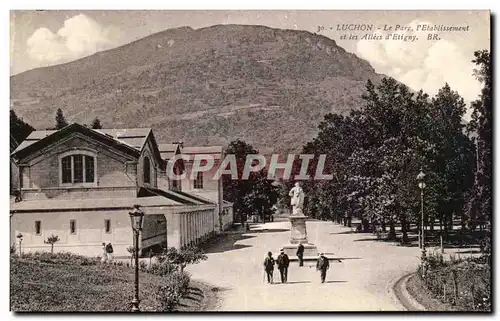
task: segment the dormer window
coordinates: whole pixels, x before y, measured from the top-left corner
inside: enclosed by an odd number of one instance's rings
[[[95,185],[96,181],[96,158],[94,153],[86,151],[74,151],[66,153],[60,156],[60,181],[62,185]]]

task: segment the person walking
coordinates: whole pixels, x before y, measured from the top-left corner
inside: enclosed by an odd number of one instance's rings
[[[326,278],[326,273],[329,268],[329,262],[327,258],[325,257],[323,253],[321,253],[317,261],[316,269],[321,272],[321,283],[324,283]]]
[[[271,252],[268,252],[268,254],[264,262],[264,267],[267,277],[267,282],[272,284],[273,282],[273,274],[275,261],[274,260]]]
[[[107,259],[110,264],[113,260],[113,248],[111,243],[109,243],[106,245],[106,249]]]
[[[297,255],[297,256],[299,260],[299,266],[303,266],[303,262],[304,246],[301,244],[299,244],[296,255]]]
[[[287,254],[285,254],[283,249],[280,249],[280,254],[277,259],[277,265],[280,272],[281,282],[286,284],[287,280],[287,276],[289,264],[289,258]]]
[[[102,244],[102,252],[101,256],[102,254],[101,261],[102,263],[106,263],[107,259],[106,243],[104,241]]]

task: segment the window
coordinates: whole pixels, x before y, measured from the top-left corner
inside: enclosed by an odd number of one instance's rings
[[[150,183],[151,174],[150,171],[150,161],[148,157],[145,157],[144,160],[143,173],[144,171],[144,183]]]
[[[203,187],[203,173],[198,171],[197,176],[194,182],[194,188],[197,189],[202,189]]]
[[[37,235],[41,235],[41,221],[35,221],[35,234]]]
[[[105,227],[105,233],[111,233],[111,221],[108,219],[107,219],[104,221],[105,225],[104,223]]]
[[[95,183],[95,158],[92,156],[81,154],[74,154],[66,156],[61,159],[61,181],[63,184],[80,183]]]
[[[74,220],[70,220],[70,234],[76,234],[76,221]]]

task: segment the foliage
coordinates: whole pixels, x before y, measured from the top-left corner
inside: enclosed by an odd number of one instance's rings
[[[186,295],[189,287],[190,280],[190,276],[185,272],[177,271],[172,273],[171,273],[166,276],[166,285],[159,286],[157,292],[156,290],[157,301],[160,302],[160,311],[173,311],[179,303],[181,298]]]
[[[15,256],[11,257],[10,274],[10,294],[11,310],[18,312],[26,311],[37,312],[45,311],[62,312],[78,312],[82,311],[95,312],[104,311],[127,312],[131,310],[131,303],[133,296],[134,273],[133,269],[118,265],[99,264],[97,259],[81,257],[73,254],[65,253],[51,254],[47,252],[26,254],[21,258]],[[174,284],[179,281],[177,293],[185,293],[186,282],[185,277],[177,276],[170,281],[165,278],[148,273],[140,275],[140,305],[141,311],[160,311],[165,302],[159,302],[157,298],[158,287]],[[84,264],[86,262],[93,264]]]
[[[55,129],[58,130],[68,126],[68,123],[66,119],[63,114],[63,112],[61,108],[58,108],[56,112],[56,118],[55,116],[56,124]]]
[[[100,262],[95,258],[91,258],[67,252],[50,253],[48,252],[30,252],[28,253],[23,253],[22,258],[26,260],[38,261],[39,262],[54,264],[77,265],[95,265]]]
[[[10,110],[10,131],[11,137],[15,140],[17,144],[19,144],[25,140],[31,133],[34,129],[33,127],[17,116],[14,110]]]
[[[471,189],[474,180],[475,150],[473,142],[467,134],[463,119],[466,109],[465,101],[446,83],[433,98],[421,91],[414,93],[406,86],[391,78],[384,78],[378,86],[368,81],[366,87],[363,106],[347,115],[327,114],[320,125],[318,135],[303,147],[303,154],[314,154],[315,158],[308,170],[309,175],[314,174],[319,154],[326,154],[325,172],[334,175],[331,181],[309,181],[303,185],[306,193],[305,210],[308,215],[318,218],[347,223],[352,216],[361,219],[366,227],[380,225],[385,231],[385,225],[389,226],[388,238],[396,238],[395,224],[401,224],[401,243],[409,242],[408,229],[411,222],[421,227],[421,219],[433,230],[436,219],[446,239],[454,217],[461,217],[463,227],[469,214],[464,209],[467,195],[479,195]],[[425,173],[424,206],[423,218],[421,208],[421,192],[415,179],[421,169]],[[481,75],[489,74],[484,64],[487,59],[481,54],[476,54],[477,61],[482,63]],[[288,202],[284,189],[280,194],[282,203]],[[483,103],[489,99],[483,89]],[[491,148],[491,141],[484,146]],[[294,174],[299,173],[295,167]],[[478,201],[473,198],[476,205]]]
[[[430,254],[427,259],[427,265],[428,269],[426,275],[422,279],[424,283],[434,296],[445,302],[449,302],[459,307],[465,311],[491,311],[491,266],[485,262],[483,258],[452,259],[447,261],[444,260],[441,254]]]
[[[229,174],[222,175],[224,195],[226,200],[233,203],[233,212],[242,217],[247,217],[250,215],[258,214],[262,216],[266,213],[270,213],[272,207],[277,201],[278,194],[276,188],[272,185],[272,181],[267,179],[267,171],[263,169],[257,172],[250,172],[248,179],[243,179],[243,174],[247,155],[255,155],[259,153],[250,145],[240,140],[236,140],[231,142],[225,151],[225,155],[235,155],[238,175],[237,179],[233,179]]]
[[[475,59],[473,61],[477,67],[475,74],[478,80],[484,85],[479,99],[472,103],[472,119],[468,126],[469,133],[476,136],[477,156],[477,166],[474,179],[474,184],[469,195],[466,211],[472,228],[475,228],[478,222],[491,222],[492,206],[492,193],[491,189],[492,183],[492,107],[492,100],[491,93],[492,87],[491,60],[490,53],[486,50],[474,52]]]
[[[50,244],[51,246],[51,253],[55,252],[54,251],[54,247],[55,243],[59,242],[60,240],[58,236],[52,234],[52,235],[47,238],[48,239],[43,242],[46,244]]]
[[[155,275],[161,276],[165,276],[172,273],[177,272],[179,269],[179,265],[169,262],[165,260],[166,261],[152,263],[151,265],[144,269],[144,271]]]
[[[160,263],[169,262],[167,263],[175,265],[179,267],[181,272],[183,272],[185,267],[189,264],[196,264],[203,260],[207,260],[207,256],[204,254],[202,249],[195,246],[187,246],[179,250],[173,247],[168,248],[163,250],[163,253],[157,256]]]
[[[101,129],[103,128],[100,120],[96,117],[92,122],[91,127],[93,129]]]

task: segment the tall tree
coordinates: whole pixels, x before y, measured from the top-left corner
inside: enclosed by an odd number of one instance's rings
[[[56,112],[56,118],[55,116],[56,124],[55,129],[58,130],[63,128],[67,126],[68,124],[68,123],[65,118],[61,109],[62,108],[58,108]]]
[[[475,175],[474,185],[470,193],[470,197],[468,201],[467,211],[470,218],[471,227],[474,228],[478,220],[483,222],[487,221],[491,222],[492,206],[492,197],[491,193],[492,179],[492,124],[491,77],[491,60],[489,51],[483,50],[474,52],[475,59],[473,61],[476,65],[475,76],[483,85],[480,98],[472,103],[472,119],[468,127],[469,132],[476,135],[477,161],[477,167]]]
[[[242,216],[246,216],[254,214],[263,214],[269,212],[271,207],[277,202],[277,197],[278,193],[276,189],[267,178],[267,173],[264,169],[258,172],[251,172],[248,179],[242,178],[247,155],[258,154],[258,151],[248,144],[241,140],[237,140],[230,143],[225,152],[226,155],[235,155],[237,166],[238,175],[237,179],[233,179],[229,174],[222,175],[224,195],[227,201],[233,202],[233,207],[235,212]]]
[[[34,129],[32,126],[25,122],[17,116],[14,110],[10,110],[10,133],[17,143],[20,143],[26,139],[31,133]]]
[[[453,215],[462,217],[462,221],[465,221],[462,209],[464,205],[465,194],[473,182],[474,156],[474,147],[472,142],[466,134],[464,124],[462,120],[465,114],[466,106],[462,97],[456,92],[446,83],[432,100],[431,104],[430,117],[432,128],[429,135],[434,146],[431,157],[433,161],[430,165],[432,171],[438,174],[433,186],[438,189],[439,197],[435,199],[436,203],[436,214],[442,230],[444,225],[445,236],[452,225]],[[433,229],[432,219],[429,226]]]
[[[91,125],[91,128],[94,129],[101,129],[103,128],[101,123],[99,119],[96,117],[93,121]]]

